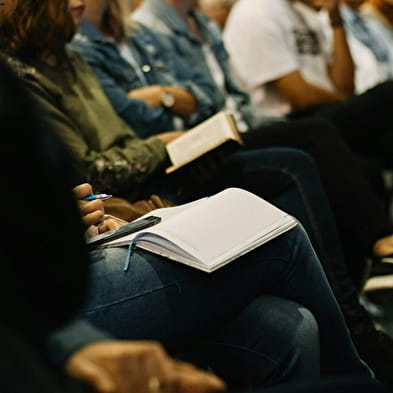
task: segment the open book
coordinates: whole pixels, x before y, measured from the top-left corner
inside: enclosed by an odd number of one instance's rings
[[[106,247],[122,245],[129,245],[132,240],[133,245],[168,258],[207,272],[211,272],[283,233],[296,225],[296,219],[254,194],[238,188],[229,188],[210,197],[200,199],[190,203],[174,207],[157,209],[145,215],[141,219],[150,216],[158,216],[162,221],[155,225],[119,239],[106,243]]]
[[[172,166],[166,169],[166,173],[170,173],[202,156],[208,152],[213,150],[229,141],[234,141],[239,144],[243,144],[242,139],[237,129],[237,127],[232,115],[225,112],[219,112],[189,130],[183,135],[167,144],[167,150]]]

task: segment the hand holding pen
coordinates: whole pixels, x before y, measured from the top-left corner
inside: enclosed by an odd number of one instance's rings
[[[82,218],[86,228],[92,225],[100,225],[103,221],[105,212],[104,210],[103,197],[97,197],[97,195],[103,195],[101,194],[93,194],[93,189],[91,185],[87,183],[83,183],[73,188],[74,195],[78,201],[79,208],[81,212]]]

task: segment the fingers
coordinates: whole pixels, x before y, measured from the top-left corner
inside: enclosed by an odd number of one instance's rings
[[[211,393],[225,390],[225,383],[214,375],[198,369],[190,364],[174,360],[168,356],[162,346],[158,343],[142,341],[137,342],[115,341],[104,341],[91,344],[77,351],[68,361],[66,367],[69,374],[78,379],[87,383],[100,393]]]
[[[111,218],[108,218],[103,221],[103,222],[98,228],[99,233],[103,233],[105,232],[114,230],[119,228],[124,225],[126,224],[121,222],[115,219]]]
[[[116,393],[118,392],[115,381],[110,374],[106,372],[105,368],[100,367],[86,359],[82,359],[80,362],[78,358],[74,361],[72,358],[68,363],[66,369],[69,374],[76,379],[81,381],[94,388],[97,392],[102,393]]]
[[[226,384],[218,377],[212,374],[199,369],[187,363],[172,361],[172,366],[169,374],[160,381],[160,393],[210,393],[222,391],[226,389]]]
[[[89,202],[81,201],[79,202],[79,206],[84,223],[86,227],[92,225],[96,225],[101,223],[104,218],[104,206],[103,201],[97,199]]]
[[[77,199],[83,199],[83,198],[92,194],[93,194],[93,190],[91,185],[87,183],[83,183],[85,184],[81,184],[73,188],[73,190],[74,194]]]

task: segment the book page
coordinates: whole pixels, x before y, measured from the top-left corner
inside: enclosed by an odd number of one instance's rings
[[[211,117],[197,126],[188,131],[182,136],[167,144],[167,149],[169,157],[173,165],[175,166],[195,158],[228,140],[232,139],[241,142],[240,136],[238,134],[231,115],[224,112],[219,112],[219,113]]]
[[[261,198],[247,191],[235,188],[229,188],[176,215],[154,227],[145,231],[151,233],[159,235],[186,252],[207,265],[214,263],[218,260],[238,253],[242,248],[267,235],[282,225],[295,221],[289,215]],[[143,237],[143,242],[149,241],[149,235]]]
[[[159,208],[151,211],[138,218],[133,222],[140,220],[149,216],[156,216],[161,218],[162,222],[167,220],[172,217],[178,214],[194,205],[198,204],[207,199],[209,197],[204,197],[191,202],[176,206],[171,207]],[[106,247],[112,247],[124,245],[128,245],[133,238],[141,232],[145,230],[141,230],[114,240],[110,241],[105,244]],[[94,241],[94,238],[90,239]],[[156,225],[160,225],[160,223]]]
[[[285,212],[259,197],[247,191],[237,188],[229,188],[217,194],[183,205],[155,210],[145,215],[153,215],[161,217],[162,221],[158,224],[109,243],[113,246],[120,245],[129,245],[131,240],[138,236],[136,240],[136,246],[204,271],[210,272],[235,259],[247,252],[270,240],[296,225],[296,220]]]

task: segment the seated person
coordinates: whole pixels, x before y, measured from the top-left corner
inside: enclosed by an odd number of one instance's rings
[[[335,227],[331,220],[330,211],[315,169],[307,156],[291,149],[271,149],[260,151],[241,151],[230,156],[222,173],[193,190],[190,184],[176,184],[173,179],[163,176],[162,169],[166,162],[165,145],[156,137],[140,141],[112,110],[90,68],[77,56],[65,50],[66,39],[70,37],[73,27],[68,19],[68,3],[63,0],[61,11],[66,25],[52,25],[54,36],[64,40],[63,53],[59,55],[60,48],[57,39],[52,43],[52,36],[41,30],[40,38],[19,47],[18,25],[14,23],[15,14],[27,11],[42,18],[42,12],[48,12],[47,21],[58,21],[51,13],[51,0],[40,3],[42,7],[26,7],[25,0],[0,10],[1,28],[0,42],[5,51],[26,61],[26,65],[11,56],[8,61],[16,70],[36,99],[44,107],[46,116],[54,126],[55,130],[71,150],[81,177],[89,180],[96,190],[108,191],[126,197],[131,201],[148,196],[154,191],[177,203],[193,199],[229,186],[245,188],[267,198],[298,218],[309,230],[324,259],[324,267],[335,273],[329,274],[333,286],[340,285],[337,295],[347,304],[342,308],[350,321],[349,325],[359,348],[367,348],[367,356],[371,355],[368,343],[373,342],[372,349],[379,347],[378,357],[372,356],[374,369],[379,362],[381,351],[389,349],[364,313],[358,302],[353,284],[334,284],[332,276],[340,277],[348,282],[348,275],[339,273],[345,267],[338,244]],[[23,47],[46,46],[53,51],[43,50],[41,58],[39,49],[25,53]],[[76,6],[71,2],[71,13],[80,17],[80,1],[76,1]],[[33,22],[29,27],[39,35],[40,31]],[[304,192],[303,183],[308,191]],[[10,33],[16,28],[15,34]]]
[[[254,0],[242,0],[233,7],[224,32],[225,42],[231,56],[231,62],[240,83],[253,96],[253,101],[273,113],[298,118],[313,116],[326,118],[335,125],[354,153],[360,157],[371,158],[377,162],[384,168],[392,168],[390,149],[385,149],[393,139],[392,121],[389,106],[393,92],[393,84],[389,82],[382,83],[362,94],[354,95],[354,66],[340,12],[338,0],[326,1],[322,7],[320,2],[303,0],[296,2],[292,0],[264,1],[259,7],[259,2]],[[330,24],[333,30],[333,41],[331,45],[324,35],[319,13],[320,9],[325,9],[329,16]],[[257,51],[255,46],[244,45],[244,41],[257,43]],[[374,130],[378,123],[378,133]],[[283,18],[289,22],[282,23]]]
[[[36,390],[42,393],[77,393],[90,392],[86,384],[78,384],[77,380],[85,382],[99,392],[115,391],[121,393],[197,392],[204,393],[222,391],[225,387],[224,382],[217,377],[187,364],[169,358],[161,346],[153,342],[113,340],[109,335],[91,328],[95,335],[70,334],[73,326],[75,334],[78,322],[73,320],[84,301],[86,285],[95,279],[89,277],[89,269],[81,222],[70,188],[75,178],[68,156],[44,119],[37,115],[34,104],[22,86],[4,65],[0,64],[0,99],[5,102],[0,111],[1,124],[8,130],[0,147],[0,156],[5,165],[14,160],[16,148],[21,154],[20,159],[14,162],[13,171],[4,171],[3,184],[9,192],[1,194],[1,202],[5,207],[3,217],[7,230],[1,240],[0,255],[4,265],[0,288],[2,311],[1,329],[2,333],[2,349],[0,357],[1,391],[5,393],[19,393]],[[294,263],[300,270],[295,269],[290,276],[294,291],[300,281],[293,278],[317,280],[324,304],[316,314],[330,316],[328,331],[339,334],[334,339],[342,340],[344,359],[348,350],[348,360],[343,368],[354,374],[350,379],[329,381],[326,385],[314,380],[300,391],[311,392],[320,386],[333,392],[339,385],[351,390],[357,385],[360,392],[366,386],[369,392],[385,392],[384,388],[373,380],[368,368],[360,361],[351,343],[340,313],[322,271],[303,231],[300,227],[288,236],[284,235],[282,240],[290,248],[295,246],[289,239],[299,238],[298,251],[288,249],[288,269]],[[311,335],[317,334],[311,313],[294,302],[277,298],[277,302],[284,305],[283,311],[292,310],[294,319],[289,321],[297,330],[287,329],[300,350],[302,342],[311,344]],[[67,370],[72,380],[48,358],[43,349],[43,344],[54,329],[60,329],[51,336],[49,354],[59,355],[52,345],[62,342],[63,355],[68,351]],[[88,225],[101,220],[102,205],[94,203],[93,211],[99,210],[97,216],[88,208],[84,210],[84,224]],[[26,203],[26,186],[31,192],[29,201],[35,209],[10,209]],[[84,186],[75,188],[77,199],[91,193],[91,188]],[[29,255],[14,252],[21,238]],[[147,263],[155,256],[141,254],[142,259]],[[300,366],[302,353],[295,351],[294,356]],[[303,347],[309,355],[318,347]],[[157,264],[173,265],[157,257]],[[79,340],[79,346],[73,346],[72,338]],[[282,249],[283,243],[279,242],[273,248]],[[310,290],[315,293],[310,281],[306,281]],[[317,304],[317,297],[311,295],[312,303]],[[43,191],[52,198],[41,198]],[[54,232],[54,221],[61,223]],[[289,393],[299,385],[287,387]],[[229,288],[233,298],[239,295]],[[262,246],[257,252],[268,253]],[[295,254],[304,255],[296,262]],[[193,273],[184,267],[184,274]],[[134,319],[135,323],[147,308]],[[206,280],[215,279],[210,275],[206,275]],[[305,287],[303,282],[299,288],[303,292]],[[284,384],[279,391],[286,393]],[[273,257],[274,266],[279,261]],[[270,296],[263,295],[269,303]],[[262,258],[257,264],[264,265]],[[20,146],[20,137],[25,143]],[[267,257],[266,266],[271,264]],[[266,393],[275,391],[267,388]],[[255,324],[250,329],[255,332]],[[304,269],[310,262],[309,269]]]
[[[6,229],[1,239],[0,254],[2,269],[0,280],[1,305],[2,313],[0,324],[1,339],[0,368],[0,392],[5,393],[92,393],[87,383],[97,392],[116,392],[121,393],[158,391],[157,375],[161,375],[170,390],[185,393],[191,391],[207,393],[221,390],[226,386],[219,378],[185,363],[169,358],[162,346],[155,342],[136,342],[116,340],[107,333],[98,331],[82,321],[72,323],[80,346],[71,348],[72,340],[68,340],[64,331],[62,337],[71,357],[67,360],[67,373],[50,359],[45,350],[45,343],[50,335],[76,317],[85,299],[89,273],[88,259],[80,216],[71,188],[75,178],[67,155],[52,133],[48,133],[49,127],[17,78],[1,62],[0,69],[0,122],[5,133],[0,149],[2,164],[6,166],[13,161],[12,170],[3,171],[2,184],[8,191],[0,196],[3,208],[2,219]],[[15,251],[22,246],[25,252]],[[19,208],[28,205],[33,208]],[[14,154],[18,150],[18,160]],[[92,217],[85,216],[85,221]]]
[[[332,127],[315,121],[285,123],[279,122],[272,126],[264,126],[257,130],[251,130],[243,135],[247,148],[266,147],[279,145],[292,146],[306,150],[316,161],[339,227],[342,243],[346,245],[345,253],[350,269],[356,271],[354,280],[358,282],[359,272],[364,271],[359,265],[360,261],[366,261],[370,250],[359,251],[359,244],[374,244],[379,238],[371,238],[364,231],[364,226],[360,223],[373,221],[376,227],[388,226],[386,212],[381,210],[380,205],[351,152]],[[204,65],[204,53],[201,43],[185,31],[180,36],[184,42],[176,48],[185,52],[171,51],[153,34],[152,30],[134,22],[131,26],[131,34],[108,42],[108,36],[114,37],[117,30],[105,25],[105,21],[111,19],[113,26],[121,26],[123,22],[118,10],[119,6],[118,0],[99,4],[92,0],[87,0],[81,25],[71,47],[79,52],[94,69],[114,107],[121,103],[122,108],[129,108],[128,87],[133,81],[138,80],[135,67],[128,62],[117,48],[115,42],[119,45],[127,45],[145,61],[150,57],[150,51],[156,56],[148,62],[150,69],[148,83],[159,84],[169,72],[174,77],[177,71],[170,66],[170,61],[161,56],[160,63],[166,64],[165,73],[161,78],[163,66],[157,67],[155,61],[160,53],[170,53],[171,58],[175,57],[190,61],[191,68],[204,70],[204,74],[209,74],[209,68]],[[231,108],[229,101],[238,105],[235,114],[239,128],[246,123],[248,128],[255,124],[258,110],[249,111],[246,96],[237,89],[228,70],[228,64],[221,59],[215,70],[221,68],[225,83],[219,88],[220,94],[214,96],[213,100],[219,110],[224,97],[232,97],[227,103],[227,110]],[[221,43],[210,23],[195,11],[193,14],[201,27],[198,37],[205,35],[204,46],[221,47]],[[160,22],[156,21],[158,26],[165,20],[175,21],[177,26],[185,26],[177,14],[169,5],[153,3],[155,13],[162,9],[172,17],[166,18],[160,13]],[[352,195],[354,189],[365,190],[354,202]],[[140,116],[135,112],[128,112],[135,122]],[[154,132],[166,131],[164,122]],[[154,51],[147,45],[143,45],[147,41],[157,46]],[[142,8],[141,13],[151,3],[147,2]],[[118,67],[111,66],[114,60]],[[226,94],[222,94],[221,89],[226,89]],[[145,123],[146,119],[140,119],[141,124]],[[335,151],[334,158],[329,152]],[[123,119],[128,121],[123,111]],[[236,117],[240,113],[244,115],[240,118]],[[184,3],[179,2],[179,8]],[[110,55],[107,48],[111,48]],[[381,234],[379,228],[376,233]]]
[[[190,68],[179,58],[173,55],[168,48],[163,49],[162,40],[149,29],[137,25],[127,28],[122,22],[123,12],[122,3],[117,0],[106,4],[107,12],[100,17],[102,23],[99,27],[89,21],[103,12],[103,6],[94,2],[89,3],[92,19],[83,19],[71,45],[72,48],[82,53],[97,75],[105,92],[117,113],[129,124],[140,137],[145,138],[158,132],[187,129],[214,113],[215,108],[211,99],[214,87],[201,73]]]
[[[381,248],[377,247],[372,251],[357,252],[359,244],[371,244],[358,236],[364,227],[360,222],[372,222],[376,217],[377,226],[388,224],[387,211],[378,211],[381,207],[378,199],[387,200],[386,188],[381,180],[380,164],[371,157],[361,157],[361,164],[368,170],[362,170],[359,165],[357,152],[352,151],[346,140],[329,120],[330,127],[320,123],[316,124],[315,119],[304,122],[293,121],[255,128],[249,123],[249,131],[243,134],[246,147],[290,146],[302,149],[311,155],[316,163],[336,218],[347,262],[352,271],[366,255],[380,254]],[[247,113],[241,99],[245,94],[238,89],[230,70],[229,60],[219,32],[214,24],[197,10],[193,2],[157,0],[145,0],[133,15],[133,19],[146,25],[171,39],[175,51],[194,69],[204,70],[205,75],[211,75],[211,79],[215,81],[219,90],[225,92],[224,97],[232,97],[232,103],[236,103],[235,113],[242,114],[242,119],[247,120]],[[357,198],[352,198],[354,190],[364,189],[368,196],[357,194]],[[362,217],[358,225],[351,225],[367,211],[373,211],[369,217]],[[356,202],[364,196],[357,208]],[[347,212],[352,212],[354,216],[348,217]],[[234,9],[239,7],[235,2]],[[89,2],[87,2],[87,12],[89,8]],[[364,128],[372,128],[364,124]],[[241,58],[247,59],[247,54]],[[370,188],[370,182],[375,187]],[[377,189],[379,199],[375,194]],[[358,240],[348,238],[353,236]],[[387,100],[384,105],[391,101]]]

